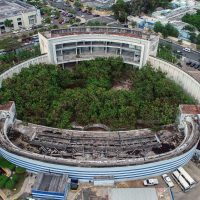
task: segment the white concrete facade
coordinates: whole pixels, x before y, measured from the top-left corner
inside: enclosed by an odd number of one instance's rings
[[[42,22],[40,11],[36,8],[35,7],[20,1],[21,2],[17,1],[12,2],[10,1],[5,1],[1,0],[3,1],[3,6],[1,7],[0,14],[0,34],[6,32],[8,32],[12,30],[17,30],[21,28],[31,28],[29,27],[40,25]],[[6,27],[5,22],[6,19],[11,20],[12,20],[12,27]]]
[[[39,33],[40,48],[42,53],[47,53],[50,63],[64,65],[65,63],[74,62],[93,59],[97,57],[107,57],[111,56],[118,57],[122,57],[125,63],[130,64],[136,66],[140,68],[146,64],[148,59],[149,55],[156,55],[158,43],[158,37],[153,37],[147,39],[130,34],[132,30],[128,29],[124,29],[112,28],[112,31],[116,30],[113,34],[109,28],[101,28],[93,30],[93,27],[86,27],[82,33],[82,28],[80,27],[81,32],[77,33],[77,29],[75,28],[71,30],[70,34],[60,34],[62,30],[56,35],[51,33],[50,38],[49,35]],[[129,35],[124,31],[130,31]],[[101,33],[104,32],[104,34]]]

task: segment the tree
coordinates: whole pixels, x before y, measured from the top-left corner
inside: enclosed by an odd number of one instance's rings
[[[50,24],[51,22],[51,18],[50,17],[46,17],[45,19],[45,23]]]
[[[83,6],[83,4],[79,1],[81,0],[75,0],[74,5],[76,8],[82,8]]]
[[[13,77],[4,81],[0,93],[0,103],[13,99],[16,104],[18,112],[18,118],[22,120],[54,127],[67,128],[71,128],[71,123],[75,121],[77,123],[84,126],[93,123],[103,123],[113,129],[125,128],[130,129],[137,127],[137,120],[150,120],[149,127],[159,124],[160,125],[167,122],[175,122],[177,108],[180,103],[192,103],[193,101],[182,89],[169,79],[160,71],[155,71],[149,65],[139,70],[134,69],[128,65],[123,63],[122,58],[110,58],[98,58],[94,60],[85,61],[78,64],[70,71],[61,69],[54,65],[46,64],[40,64],[32,66],[29,68],[22,69],[21,73]],[[131,86],[129,90],[116,90],[116,84],[122,83],[127,80],[130,82]],[[171,53],[171,49],[166,48],[161,51]],[[16,166],[16,174],[21,173],[21,169]],[[0,165],[4,164],[4,160],[0,160]],[[162,54],[168,58],[170,54]]]
[[[187,14],[182,17],[182,21],[187,23],[197,28],[199,32],[200,30],[200,10],[197,10],[197,12],[193,14],[185,13]]]
[[[20,42],[16,39],[12,37],[7,37],[9,38],[6,38],[2,40],[0,40],[0,49],[3,49],[7,51],[11,51],[16,49],[20,47]]]
[[[18,183],[20,178],[21,177],[17,174],[13,174],[12,179],[14,183]]]
[[[169,36],[178,37],[179,33],[179,32],[174,26],[169,23],[168,22],[165,26],[160,23],[162,22],[156,22],[154,26],[154,30],[155,32],[159,32],[162,33],[163,37],[166,38]]]
[[[9,179],[7,176],[3,175],[1,175],[0,178],[0,189],[2,189],[6,186],[5,185]]]
[[[10,189],[10,190],[14,189],[14,188],[16,184],[12,179],[10,179],[6,182],[5,187],[6,189]]]
[[[197,41],[197,37],[196,33],[192,32],[188,33],[190,34],[190,40],[192,43],[196,43]]]
[[[163,31],[164,26],[162,25],[160,21],[159,21],[155,23],[154,27],[154,31],[158,33],[158,32],[162,33]]]
[[[187,25],[182,29],[187,30],[193,32],[195,31],[195,27],[194,27],[190,25]]]
[[[127,4],[122,0],[117,0],[117,1],[112,7],[112,9],[114,13],[115,18],[119,20],[120,22],[124,22],[126,19],[128,10],[127,9]]]
[[[13,25],[13,20],[6,19],[4,22],[4,25],[7,27],[12,27]]]

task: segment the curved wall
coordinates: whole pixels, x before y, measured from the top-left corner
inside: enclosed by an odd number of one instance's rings
[[[159,69],[163,72],[166,73],[167,77],[173,80],[179,85],[192,96],[200,103],[200,83],[197,81],[192,77],[181,69],[163,60],[150,56],[149,57],[149,61],[153,68],[158,69]]]
[[[196,148],[196,144],[192,149],[179,156],[170,159],[157,162],[140,165],[129,166],[119,167],[113,167],[97,168],[75,167],[63,165],[47,163],[26,158],[10,153],[0,148],[0,152],[2,156],[11,162],[19,166],[23,167],[32,172],[38,172],[59,173],[68,173],[70,178],[77,178],[83,181],[87,181],[91,180],[96,176],[114,176],[116,181],[128,180],[129,179],[133,180],[145,178],[150,176],[154,176],[158,175],[172,171],[181,166],[187,163],[192,157]]]
[[[191,149],[178,156],[175,156],[170,159],[155,162],[144,164],[128,166],[120,167],[102,167],[98,168],[74,167],[65,165],[57,164],[53,164],[45,162],[34,160],[20,156],[14,154],[9,152],[2,148],[0,148],[0,154],[8,160],[19,166],[24,167],[28,170],[34,172],[41,172],[64,173],[68,173],[70,177],[78,178],[84,181],[89,181],[95,176],[113,176],[118,181],[132,179],[145,178],[145,177],[158,175],[169,172],[176,169],[176,168],[185,164],[190,160],[195,152],[197,143]],[[185,72],[169,63],[153,57],[149,57],[149,60],[153,67],[157,69],[160,68],[162,71],[167,73],[167,76],[175,81],[179,84],[182,85],[185,90],[193,96],[200,102],[200,84],[194,79]],[[44,62],[48,62],[48,57],[45,55],[43,55],[20,64],[10,69],[6,72],[0,75],[0,88],[1,86],[2,80],[12,76],[15,73],[19,73],[22,68],[28,67],[32,64]]]
[[[27,68],[31,65],[42,63],[48,63],[48,56],[46,55],[43,55],[36,57],[32,59],[30,59],[15,66],[14,66],[6,71],[4,73],[0,74],[0,88],[1,88],[3,80],[9,78],[10,78],[15,74],[16,74],[20,73],[23,68]]]

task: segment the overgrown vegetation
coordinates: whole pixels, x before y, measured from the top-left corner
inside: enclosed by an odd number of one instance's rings
[[[160,22],[156,22],[154,26],[154,31],[158,33],[158,32],[162,33],[163,37],[166,38],[169,36],[176,37],[180,36],[179,35],[179,31],[172,25],[168,23],[165,25],[164,25],[159,21]]]
[[[6,168],[10,170],[11,170],[11,176],[9,177],[4,174],[1,174],[0,177],[0,189],[7,188],[5,189],[9,189],[11,190],[15,188],[17,183],[19,182],[21,175],[25,173],[27,171],[23,168],[19,167],[17,167],[13,164],[6,160],[2,157],[0,157],[0,167],[6,169]]]
[[[199,32],[200,30],[200,10],[196,10],[198,11],[194,14],[185,13],[187,14],[182,17],[182,21],[187,23],[197,28]]]
[[[38,45],[28,49],[22,49],[15,51],[17,50],[4,54],[0,55],[0,74],[7,70],[14,65],[15,65],[21,62],[37,56],[41,55],[39,45]]]
[[[173,54],[173,53],[172,49],[170,45],[162,45],[160,44],[158,49],[157,56],[162,59],[163,59],[172,63],[176,63],[177,61],[178,56]]]
[[[126,19],[128,15],[139,15],[143,13],[149,14],[150,13],[154,11],[157,7],[161,7],[166,8],[169,6],[169,0],[141,0],[134,0],[126,2],[123,0],[117,0],[117,2],[112,6],[112,10],[116,19],[117,19],[121,22],[124,22]]]
[[[180,103],[193,103],[193,99],[186,94],[181,88],[172,81],[167,79],[161,71],[154,71],[149,65],[139,70],[135,69],[123,63],[121,58],[98,58],[91,61],[85,61],[77,65],[73,71],[64,70],[53,65],[42,64],[30,67],[29,69],[23,69],[19,75],[15,75],[12,79],[8,79],[3,82],[2,90],[0,93],[0,103],[6,102],[13,99],[16,103],[18,118],[22,120],[45,125],[64,128],[69,128],[71,123],[74,121],[81,125],[85,125],[93,123],[102,123],[107,125],[114,129],[123,128],[131,129],[137,127],[137,119],[143,122],[149,127],[153,127],[157,125],[165,124],[174,122],[177,112],[177,108]],[[117,90],[112,87],[126,80],[132,83],[130,90]]]

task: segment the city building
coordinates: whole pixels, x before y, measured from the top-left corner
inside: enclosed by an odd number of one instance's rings
[[[150,55],[156,56],[158,46],[159,38],[158,36],[151,34],[142,32],[142,29],[132,29],[112,27],[72,27],[67,29],[53,30],[51,32],[39,33],[40,47],[42,54],[47,54],[50,62],[65,67],[67,63],[71,63],[95,58],[96,57],[107,57],[111,56],[118,57],[122,57],[125,63],[133,65],[140,68],[146,64],[149,56]]]
[[[18,30],[21,28],[25,28],[27,29],[33,27],[31,26],[40,25],[41,23],[41,18],[40,11],[36,8],[33,6],[19,0],[13,0],[15,1],[9,0],[0,0],[0,34],[3,33],[8,32],[12,30]],[[10,20],[11,22],[10,24],[6,24],[5,22],[6,20]]]
[[[136,27],[139,28],[143,29],[146,28],[152,30],[154,26],[154,25],[158,20],[159,22],[159,20],[153,17],[151,17],[144,15],[146,16],[140,16],[142,17],[136,16],[128,16],[127,19],[129,23],[129,24],[136,23]]]
[[[50,200],[54,199],[59,200],[66,200],[66,199],[68,192],[69,187],[68,180],[68,176],[66,175],[61,175],[51,174],[45,173],[47,174],[41,173],[40,172],[37,176],[31,192],[33,197],[34,198],[38,200],[40,199],[43,200]]]

